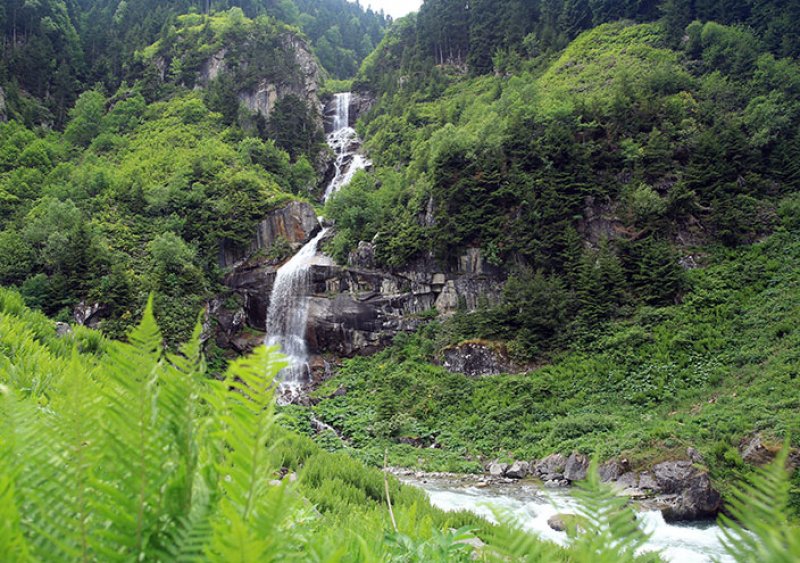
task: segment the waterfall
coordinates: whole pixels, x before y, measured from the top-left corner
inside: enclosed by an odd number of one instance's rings
[[[309,362],[306,334],[310,295],[310,268],[316,263],[330,263],[328,259],[317,257],[319,243],[329,230],[324,228],[285,264],[278,269],[271,293],[267,315],[266,329],[267,333],[266,344],[279,346],[290,364],[280,374],[279,400],[292,403],[301,393],[302,387],[310,378]],[[358,152],[361,144],[357,133],[350,125],[350,108],[352,97],[351,93],[338,93],[334,99],[335,111],[332,130],[327,137],[327,142],[336,155],[334,176],[325,191],[323,201],[349,183],[357,172],[369,166],[370,162]]]
[[[333,124],[333,132],[339,131],[350,126],[349,112],[352,95],[350,92],[335,94],[334,99],[336,106],[336,111]]]
[[[350,125],[350,109],[352,98],[352,94],[348,92],[335,94],[333,105],[335,109],[332,129],[327,138],[328,145],[333,149],[335,156],[334,167],[335,173],[333,178],[326,188],[322,201],[326,201],[336,192],[349,183],[358,171],[366,168],[371,164],[359,151],[361,142],[356,131]]]
[[[280,345],[282,351],[287,357],[289,364],[281,373],[281,395],[289,393],[290,399],[296,396],[302,384],[308,380],[310,371],[308,365],[308,353],[305,336],[308,314],[310,286],[310,267],[315,263],[319,242],[327,233],[329,229],[322,229],[315,237],[277,271],[276,277],[272,288],[266,326],[268,345]]]

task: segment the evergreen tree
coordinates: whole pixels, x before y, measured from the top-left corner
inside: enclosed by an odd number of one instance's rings
[[[607,321],[616,315],[624,299],[625,277],[621,262],[606,241],[602,241],[597,250],[588,249],[584,251],[580,262],[576,284],[576,293],[581,319],[591,326]]]

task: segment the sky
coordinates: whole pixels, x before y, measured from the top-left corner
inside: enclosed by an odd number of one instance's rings
[[[422,0],[359,0],[363,6],[370,6],[373,10],[378,11],[382,9],[386,14],[391,15],[394,19],[404,16],[411,12],[418,10],[422,3]]]

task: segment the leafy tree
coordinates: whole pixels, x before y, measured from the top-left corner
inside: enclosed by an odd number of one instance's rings
[[[18,232],[8,230],[0,232],[0,284],[7,285],[11,285],[20,283],[25,280],[33,269],[35,256],[32,246]]]
[[[97,91],[89,91],[81,94],[74,107],[70,112],[70,121],[65,130],[65,138],[73,144],[86,147],[97,135],[101,129],[101,124],[105,111],[105,97]]]

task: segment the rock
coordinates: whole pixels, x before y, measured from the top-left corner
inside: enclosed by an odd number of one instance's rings
[[[642,472],[639,478],[638,488],[644,491],[648,491],[657,492],[661,490],[661,488],[654,476],[648,472]]]
[[[590,461],[587,456],[579,454],[572,453],[567,460],[565,464],[564,475],[565,478],[571,481],[581,481],[585,479],[587,475]]]
[[[563,514],[556,514],[548,519],[548,524],[550,528],[556,531],[562,532],[566,532],[567,526]]]
[[[702,455],[696,449],[692,447],[687,447],[687,455],[692,462],[698,464],[704,464],[704,459]]]
[[[633,472],[626,472],[618,477],[617,482],[618,487],[625,489],[634,489],[638,487],[639,481],[639,477],[637,473]]]
[[[72,329],[68,323],[60,322],[55,323],[55,328],[56,336],[60,338],[72,334]]]
[[[465,253],[459,259],[459,271],[469,274],[482,274],[484,271],[484,264],[481,249],[479,248],[468,248]]]
[[[598,469],[598,474],[602,483],[616,481],[624,472],[625,468],[622,462],[615,460],[609,460],[600,465]]]
[[[561,454],[553,454],[536,463],[534,467],[534,474],[544,481],[561,480],[564,478],[564,472],[566,464],[566,458]]]
[[[553,489],[554,488],[565,488],[569,486],[570,482],[565,479],[551,479],[544,482],[544,487]]]
[[[581,518],[579,515],[564,513],[557,514],[549,518],[547,522],[549,527],[555,531],[573,533],[578,530],[580,526]]]
[[[488,469],[490,476],[495,477],[503,477],[506,473],[509,467],[509,464],[495,462],[490,464]]]
[[[348,257],[348,264],[353,267],[362,268],[373,268],[375,265],[375,245],[369,242],[361,241],[358,246],[357,249],[351,252]]]
[[[514,479],[523,479],[529,474],[530,464],[524,461],[516,461],[505,471],[505,476]]]
[[[720,495],[713,487],[707,473],[697,468],[690,461],[671,461],[660,463],[653,467],[653,475],[661,491],[668,495],[674,495],[662,509],[662,514],[667,522],[675,521],[692,520],[714,517],[719,510],[721,503]]]
[[[577,229],[582,238],[595,246],[599,244],[601,240],[612,240],[624,235],[625,231],[624,224],[617,215],[617,211],[614,205],[604,201],[599,203],[593,196],[588,196],[585,201],[585,205],[582,218],[577,222]]]
[[[288,56],[292,56],[299,70],[298,75],[289,81],[279,80],[272,76],[261,77],[254,88],[238,91],[238,98],[251,112],[261,114],[268,122],[278,101],[289,95],[294,95],[306,101],[316,111],[319,128],[323,126],[321,104],[317,96],[321,80],[320,71],[315,59],[305,41],[295,34],[287,33],[282,36],[281,40],[283,48]]]
[[[89,304],[82,300],[75,308],[73,316],[77,324],[91,328],[97,328],[105,311],[105,306],[99,303]]]
[[[348,388],[345,386],[339,386],[335,391],[326,397],[327,399],[331,399],[333,398],[346,396],[348,392]]]
[[[207,86],[226,70],[226,57],[228,50],[227,48],[223,48],[204,62],[200,71],[199,81],[203,86]]]
[[[770,463],[775,457],[777,453],[775,450],[769,449],[763,444],[760,436],[754,436],[748,439],[744,439],[740,445],[739,449],[742,459],[747,463],[760,466]]]
[[[248,257],[260,250],[270,251],[275,243],[287,243],[297,249],[315,236],[321,227],[314,209],[309,203],[294,201],[284,206],[272,211],[258,224],[256,234],[248,247],[239,247],[226,239],[221,242],[219,261],[221,267],[234,267]]]
[[[396,439],[397,443],[411,446],[416,448],[420,448],[424,447],[424,442],[421,438],[417,437],[413,437],[403,436]]]
[[[306,341],[310,356],[328,354],[341,358],[373,354],[391,344],[396,335],[415,331],[427,320],[432,309],[442,307],[443,295],[448,305],[439,310],[452,313],[462,304],[468,312],[475,310],[484,299],[491,304],[499,299],[503,284],[503,273],[484,265],[482,274],[463,274],[456,258],[445,265],[424,256],[400,272],[360,267],[361,258],[355,258],[349,267],[338,266],[321,253],[309,270],[308,315]],[[223,244],[220,253],[220,264],[232,269],[223,281],[228,290],[218,298],[227,302],[232,295],[244,312],[245,325],[236,331],[246,332],[245,328],[264,331],[271,293],[279,264],[255,253],[260,247],[267,249],[278,235],[297,246],[314,235],[319,227],[312,206],[295,202],[271,213],[259,226],[259,233],[249,248],[238,248],[228,243]],[[209,327],[213,328],[216,320],[221,320],[221,335],[212,335],[220,346],[227,349],[237,336],[228,330],[233,324],[232,313],[218,309],[224,319],[216,319],[216,312],[210,311]],[[500,357],[487,360],[493,367],[490,371],[511,371],[509,366],[500,366]],[[375,246],[362,245],[362,250],[371,253]]]
[[[510,360],[503,346],[494,343],[479,341],[469,341],[448,348],[443,351],[443,359],[442,366],[452,373],[459,373],[470,376],[477,376],[496,375],[504,373],[514,373],[517,369]]]
[[[670,461],[657,464],[653,468],[653,476],[659,487],[666,494],[681,493],[686,487],[686,486],[699,472],[690,461]]]

